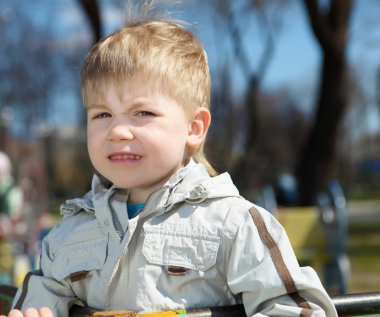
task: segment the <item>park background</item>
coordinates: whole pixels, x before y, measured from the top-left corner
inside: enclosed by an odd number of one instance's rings
[[[59,204],[68,198],[81,195],[88,190],[92,171],[87,155],[85,139],[85,113],[81,102],[79,76],[81,64],[90,47],[100,38],[121,26],[127,17],[136,16],[144,9],[144,3],[151,2],[153,14],[180,20],[201,39],[209,56],[213,87],[212,91],[213,123],[208,140],[207,154],[219,172],[229,171],[242,193],[252,200],[258,200],[264,188],[272,188],[277,209],[315,205],[316,196],[325,190],[331,181],[338,181],[342,187],[347,204],[349,231],[347,247],[352,269],[350,291],[380,290],[380,1],[334,0],[330,1],[294,0],[238,0],[136,1],[131,11],[131,1],[117,0],[0,0],[0,150],[8,152],[14,165],[14,175],[24,194],[29,240],[33,240],[41,228],[49,225],[50,215],[58,215]]]

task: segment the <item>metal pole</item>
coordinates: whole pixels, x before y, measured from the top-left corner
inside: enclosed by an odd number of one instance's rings
[[[367,292],[365,293],[355,293],[343,295],[340,295],[332,297],[333,302],[337,310],[339,316],[350,316],[369,315],[373,315],[380,312],[380,292]]]

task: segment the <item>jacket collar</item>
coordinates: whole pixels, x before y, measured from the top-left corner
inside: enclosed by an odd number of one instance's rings
[[[177,203],[187,202],[191,204],[197,204],[207,199],[236,196],[239,196],[239,192],[233,183],[229,174],[224,173],[214,177],[210,177],[204,165],[191,160],[186,166],[182,168],[168,180],[164,186],[151,195],[151,200],[153,200],[155,207],[159,209],[163,208],[167,211],[171,210]],[[95,173],[92,180],[92,189],[82,198],[77,198],[68,200],[61,207],[61,215],[71,215],[83,210],[94,213],[94,205],[99,206],[101,202],[105,202],[116,189],[113,185],[108,189]],[[129,195],[128,190],[124,194]]]
[[[187,202],[193,204],[197,204],[207,199],[236,196],[239,196],[239,192],[233,183],[229,174],[227,172],[214,177],[210,177],[204,165],[190,161],[190,163],[176,174],[171,180],[176,180],[175,186],[172,186],[172,190],[165,205],[166,209],[170,210],[170,207],[178,203]]]

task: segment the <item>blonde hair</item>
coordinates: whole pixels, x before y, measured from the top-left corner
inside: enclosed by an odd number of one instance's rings
[[[82,82],[81,81],[83,101],[86,106],[88,94],[97,91],[101,91],[105,84],[111,82],[116,84],[129,79],[137,75],[142,75],[149,79],[155,79],[160,88],[183,107],[187,113],[193,113],[196,108],[203,107],[210,109],[210,95],[211,83],[207,55],[202,45],[190,31],[172,21],[156,20],[148,20],[129,24],[100,40],[91,50],[87,56],[83,65],[81,74]],[[204,143],[196,149],[188,149],[187,159],[193,158],[196,162],[203,163],[211,176],[217,174],[204,155]]]

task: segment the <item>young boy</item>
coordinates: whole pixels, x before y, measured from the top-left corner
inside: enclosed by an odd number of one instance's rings
[[[91,191],[83,197],[67,201],[60,209],[65,218],[43,241],[41,272],[27,275],[15,298],[14,309],[8,316],[26,316],[68,316],[69,308],[77,302],[100,310],[115,310],[126,309],[138,312],[159,311],[174,309],[228,305],[243,303],[248,316],[336,316],[335,309],[312,268],[300,268],[284,230],[269,213],[242,198],[227,173],[217,175],[203,155],[203,146],[210,123],[210,80],[206,53],[196,38],[188,31],[175,23],[164,21],[147,21],[129,25],[106,37],[93,47],[85,61],[82,71],[82,92],[88,119],[87,135],[89,156],[95,169]]]

